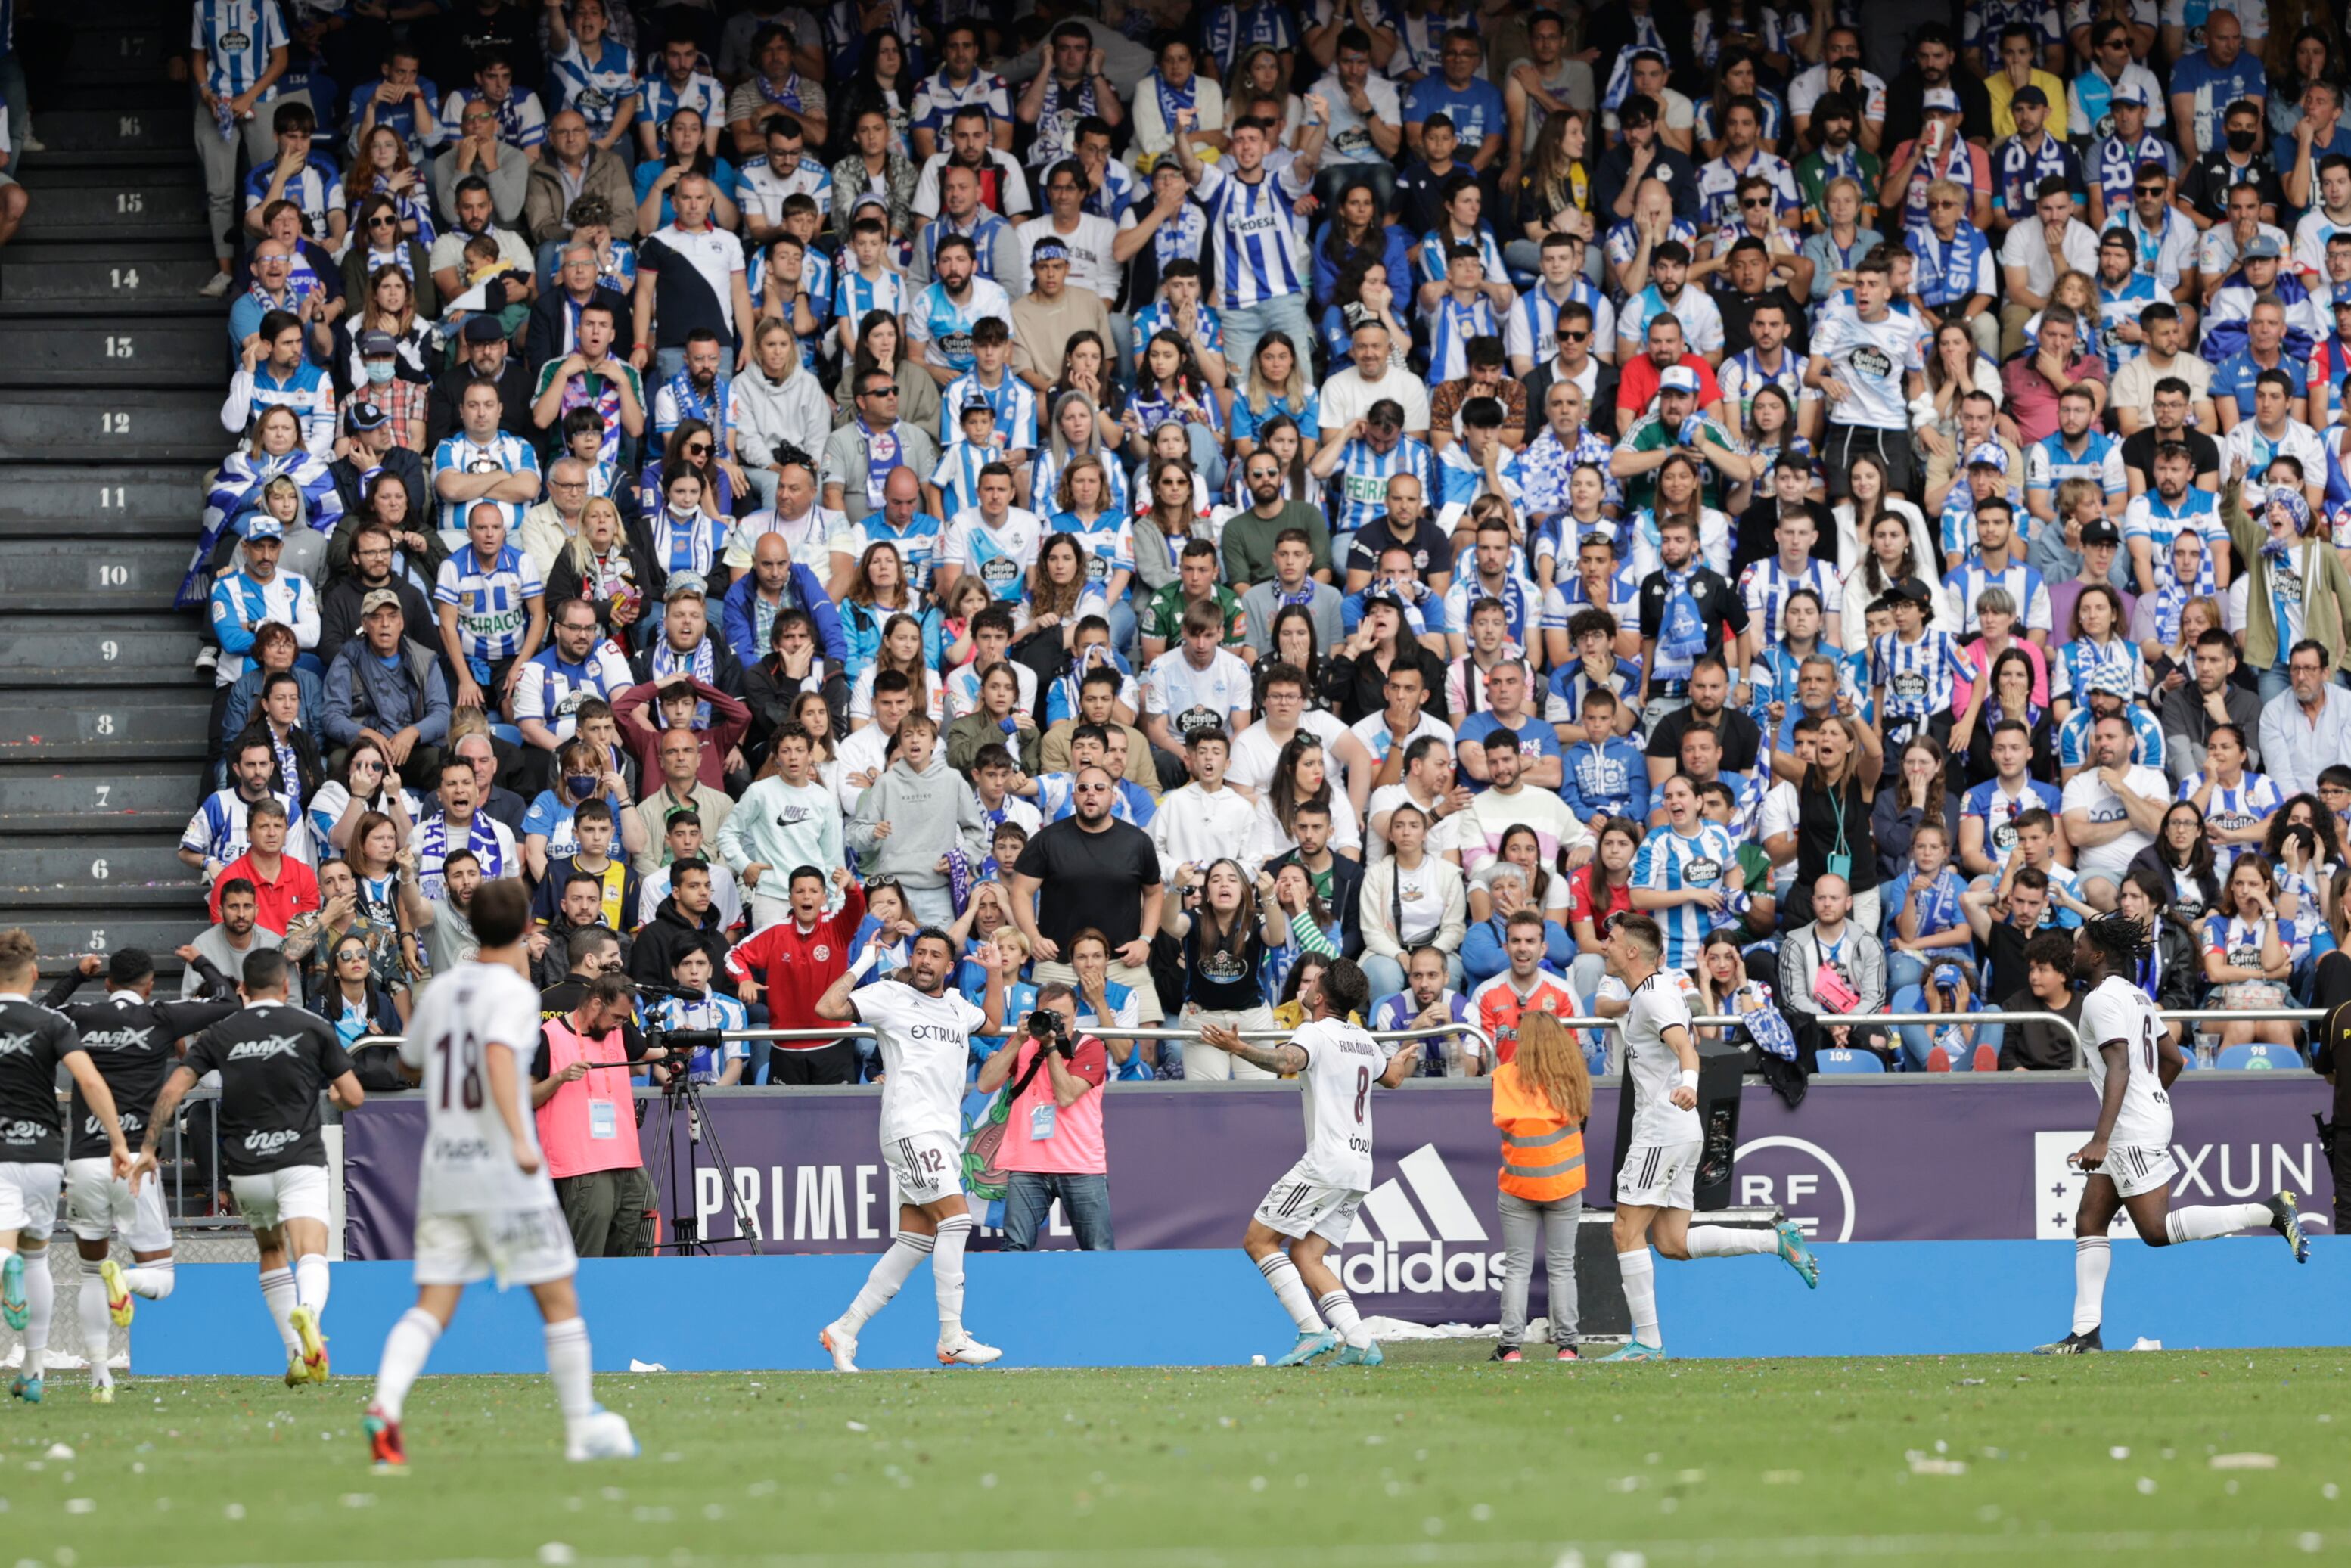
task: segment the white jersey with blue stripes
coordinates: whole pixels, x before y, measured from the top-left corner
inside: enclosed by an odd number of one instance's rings
[[[1246,308],[1304,291],[1299,263],[1303,225],[1294,206],[1311,189],[1290,163],[1277,171],[1264,169],[1256,182],[1241,180],[1218,164],[1206,165],[1194,193],[1207,212],[1221,305],[1228,309]]]
[[[194,0],[190,47],[203,56],[205,86],[223,99],[249,92],[266,68],[271,52],[288,46],[288,36],[277,0]],[[260,93],[257,102],[269,102],[277,95],[275,85]]]

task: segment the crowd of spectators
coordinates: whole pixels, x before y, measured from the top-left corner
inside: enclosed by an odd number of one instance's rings
[[[1621,1012],[1599,952],[1617,913],[1648,911],[1703,1010],[1776,1014],[1743,1034],[1801,1073],[1823,1060],[1922,1071],[2065,1065],[2063,1030],[1970,1024],[1982,1007],[2064,1011],[2082,915],[2120,906],[2162,930],[2142,983],[2168,1005],[2252,1009],[2309,996],[2315,957],[2335,945],[2351,786],[2351,154],[2341,34],[2247,0],[1897,3],[1864,35],[1847,6],[1643,0],[1528,10],[1489,0],[621,5],[620,0],[198,0],[189,57],[234,365],[183,601],[209,611],[214,785],[183,839],[218,922],[195,946],[217,964],[281,941],[347,1036],[393,1027],[420,979],[467,950],[467,904],[486,879],[530,884],[541,982],[569,998],[611,969],[667,989],[645,1008],[672,1027],[819,1028],[812,1003],[854,956],[934,925],[1019,962],[1014,1009],[1066,995],[1082,1029],[1294,1020],[1298,988],[1337,954],[1362,963],[1384,1028],[1477,1023],[1507,1061],[1522,1015]],[[875,1063],[822,1034],[704,1053],[716,1082],[850,1082]],[[1248,1075],[1224,1051],[1106,1035],[1113,1078]],[[1426,1041],[1426,1072],[1480,1073],[1490,1053],[1465,1034]],[[2290,1024],[2216,1023],[2213,1043],[2293,1046]]]

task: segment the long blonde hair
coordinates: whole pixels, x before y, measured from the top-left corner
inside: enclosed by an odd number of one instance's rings
[[[1592,1089],[1584,1057],[1572,1032],[1551,1013],[1531,1013],[1520,1020],[1514,1062],[1521,1082],[1548,1103],[1563,1120],[1580,1124],[1587,1118],[1591,1110]]]

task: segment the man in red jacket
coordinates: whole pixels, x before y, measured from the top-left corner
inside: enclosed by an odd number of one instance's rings
[[[850,965],[852,942],[865,914],[865,897],[845,867],[833,869],[831,882],[844,890],[841,907],[826,916],[827,878],[816,865],[802,865],[791,871],[788,883],[790,912],[787,919],[758,931],[728,951],[725,967],[738,984],[737,993],[747,1006],[758,1003],[763,988],[771,1029],[822,1028],[827,1021],[817,1014],[814,1004]],[[844,1084],[856,1082],[858,1057],[852,1041],[834,1040],[774,1041],[768,1082],[774,1084]]]

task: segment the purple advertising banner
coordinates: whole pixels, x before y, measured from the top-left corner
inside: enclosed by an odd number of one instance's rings
[[[2065,1164],[2094,1126],[2096,1100],[2081,1078],[1948,1075],[1923,1082],[1814,1082],[1797,1111],[1755,1084],[1743,1092],[1730,1202],[1782,1208],[1823,1241],[2068,1238],[2082,1177]],[[1499,1153],[1482,1083],[1417,1082],[1376,1102],[1374,1184],[1338,1267],[1364,1309],[1414,1322],[1490,1321],[1502,1265],[1495,1182]],[[703,1232],[726,1252],[743,1249],[712,1145],[726,1148],[741,1203],[769,1252],[877,1252],[888,1244],[895,1207],[876,1144],[878,1091],[711,1094],[705,1141],[693,1150],[680,1115],[675,1145]],[[1304,1146],[1297,1091],[1285,1085],[1113,1090],[1104,1108],[1114,1230],[1121,1249],[1236,1248],[1255,1205]],[[2333,1089],[2313,1074],[2195,1075],[2175,1097],[2175,1202],[2241,1200],[2283,1188],[2297,1195],[2306,1223],[2325,1235],[2334,1195],[2311,1115],[2330,1106]],[[409,1257],[424,1106],[414,1097],[381,1097],[343,1119],[349,1256],[368,1260]],[[1588,1206],[1606,1207],[1614,1155],[1616,1090],[1601,1088],[1587,1133]],[[650,1103],[640,1132],[646,1164],[668,1209],[673,1162],[664,1108]]]

